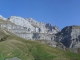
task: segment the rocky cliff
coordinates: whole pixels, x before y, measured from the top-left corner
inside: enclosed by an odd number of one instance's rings
[[[14,33],[14,34],[27,40],[39,40],[44,41],[44,40],[48,41],[49,39],[49,43],[50,46],[50,43],[52,46],[57,45],[55,44],[52,45],[52,43],[51,43],[50,42],[54,42],[53,41],[55,40],[55,34],[61,31],[59,29],[57,26],[52,26],[52,25],[48,23],[46,24],[47,23],[38,22],[35,20],[31,18],[24,18],[17,16],[12,16],[9,18],[5,18],[0,15],[0,28],[2,29],[6,29],[10,32]]]
[[[67,26],[60,31],[58,27],[56,26],[52,26],[51,24],[47,23],[48,24],[40,22],[39,22],[35,20],[32,18],[24,18],[17,16],[12,16],[9,18],[5,18],[0,15],[0,28],[3,29],[7,29],[8,31],[13,33],[18,36],[26,39],[27,40],[35,40],[40,41],[49,45],[56,47],[56,45],[61,46],[59,47],[64,47],[64,46],[68,48],[80,48],[80,26],[72,25],[74,26]],[[58,42],[55,42],[56,41]],[[58,44],[59,43],[61,44]]]
[[[16,16],[12,16],[7,20],[10,21],[15,24],[20,26],[25,27],[26,30],[27,28],[28,32],[33,33],[43,33],[54,34],[60,31],[58,27],[54,26],[53,26],[50,24],[49,23],[47,24],[40,22],[38,22],[31,18],[24,18]]]
[[[79,49],[80,47],[80,26],[74,25],[72,26],[67,26],[60,31],[62,32],[57,33],[56,36],[56,41],[58,41],[62,43],[64,43],[62,44],[68,48],[73,48],[70,50],[74,50],[72,51],[77,52],[80,51]],[[77,50],[78,50],[79,51],[77,51]]]

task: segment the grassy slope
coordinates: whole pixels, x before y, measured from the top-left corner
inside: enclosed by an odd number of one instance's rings
[[[28,41],[19,37],[16,36],[12,34],[6,39],[5,40],[5,41],[0,42],[0,60],[2,60],[8,58],[17,57],[23,60],[80,60],[80,55],[78,54],[73,53],[64,51],[63,50],[59,50],[59,49],[48,46],[49,45],[41,44],[40,42],[32,41]]]

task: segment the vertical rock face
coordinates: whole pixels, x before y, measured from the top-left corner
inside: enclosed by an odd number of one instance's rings
[[[55,43],[51,43],[55,41],[53,40],[60,42],[62,42],[59,44],[58,45],[63,47],[63,45],[64,45],[69,48],[80,48],[80,26],[74,26],[76,25],[72,26],[68,26],[64,28],[60,31],[58,27],[56,26],[52,26],[51,24],[47,23],[48,24],[40,22],[39,22],[31,18],[24,18],[16,16],[12,16],[9,18],[5,18],[0,15],[0,28],[2,29],[6,29],[11,32],[18,36],[26,39],[27,40],[38,40],[44,42],[45,39],[45,43],[49,44],[50,45],[54,46],[57,44]],[[64,44],[60,44],[62,43],[63,43]]]
[[[68,26],[64,28],[63,28],[61,32],[57,34],[58,40],[59,41],[63,43],[66,47],[71,48],[79,48],[80,46],[80,26],[74,26],[76,25],[72,26]],[[60,37],[60,41],[59,39]]]
[[[25,27],[30,31],[30,30],[33,31],[34,31],[35,28],[26,20],[24,18],[13,16],[12,15],[9,19],[9,21],[10,21],[15,24],[20,26]]]
[[[12,16],[7,20],[10,21],[15,24],[26,28],[28,31],[32,32],[36,33],[34,32],[39,33],[44,33],[55,34],[60,31],[58,28],[58,27],[50,25],[52,24],[47,24],[40,22],[38,22],[31,18],[24,19],[24,18],[13,16]]]
[[[49,40],[53,41],[55,37],[55,34],[59,32],[60,31],[58,27],[56,26],[52,26],[52,25],[48,23],[48,24],[40,22],[38,22],[35,20],[31,18],[24,18],[16,16],[11,16],[10,18],[6,18],[4,21],[4,19],[1,15],[0,23],[0,27],[3,28],[5,28],[9,31],[17,35],[18,36],[19,36],[28,40],[30,39],[31,40]]]
[[[27,19],[28,21],[32,26],[36,28],[36,32],[43,33],[55,34],[60,31],[58,27],[56,26],[52,26],[52,25],[48,23],[48,24],[40,22],[38,22],[31,18]]]

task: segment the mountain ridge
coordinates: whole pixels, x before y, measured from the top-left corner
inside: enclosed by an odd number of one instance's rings
[[[56,44],[54,43],[55,42],[54,39],[55,39],[55,34],[60,31],[59,28],[57,26],[53,26],[52,25],[48,23],[47,25],[46,23],[38,22],[35,20],[31,18],[23,18],[18,16],[11,16],[10,18],[6,18],[6,20],[5,21],[3,17],[0,19],[0,21],[2,21],[0,25],[0,27],[2,27],[4,29],[5,27],[7,30],[10,31],[11,33],[13,33],[18,36],[23,38],[27,40],[40,40],[43,41],[48,44],[51,45],[51,46],[56,47]],[[46,40],[47,42],[45,42]],[[4,21],[3,20],[4,20]],[[53,42],[54,41],[54,42]],[[52,43],[53,42],[53,43]]]
[[[0,21],[0,26],[2,29],[6,29],[12,33],[14,33],[14,34],[27,40],[35,40],[43,42],[51,46],[56,47],[57,47],[57,43],[59,46],[59,47],[63,49],[64,47],[69,48],[75,48],[74,52],[75,51],[77,51],[76,54],[77,52],[78,54],[77,48],[80,48],[80,36],[79,38],[80,34],[80,26],[75,25],[71,26],[67,26],[65,27],[60,31],[58,27],[56,26],[52,26],[51,24],[47,23],[48,24],[40,22],[39,22],[35,20],[32,18],[24,18],[17,16],[12,16],[9,18],[5,18],[1,16],[0,15],[0,19],[1,23]],[[60,44],[58,44],[59,41]]]
[[[40,43],[42,42],[27,40],[22,38],[17,36],[17,35],[14,34],[4,29],[5,30],[9,35],[8,37],[6,33],[5,35],[5,31],[4,33],[3,29],[1,30],[0,31],[0,37],[3,35],[2,39],[0,43],[0,60],[10,60],[14,59],[17,60],[15,59],[22,60],[80,60],[80,54],[76,54],[72,52],[68,51],[66,51],[56,48],[49,46],[45,44]],[[6,38],[4,37],[7,36]]]

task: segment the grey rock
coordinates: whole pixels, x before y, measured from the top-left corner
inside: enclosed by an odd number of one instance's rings
[[[69,48],[72,48],[77,47],[75,48],[80,47],[79,42],[80,44],[80,26],[76,26],[72,25],[74,26],[68,26],[62,29],[60,33],[57,34],[57,39],[55,40],[62,42],[65,46]],[[59,40],[59,38],[60,38],[60,39]]]
[[[4,17],[1,16],[0,28],[5,30],[5,29],[14,34],[27,40],[47,40],[47,42],[50,42],[48,43],[52,45],[52,41],[56,40],[55,39],[55,34],[61,31],[59,29],[57,26],[52,26],[52,25],[48,23],[48,24],[42,22],[38,22],[35,20],[31,18],[24,18],[17,16],[11,16],[10,18],[6,18],[4,21]],[[3,21],[2,22],[2,20],[3,20]],[[54,43],[53,42],[53,44],[54,44]]]
[[[8,60],[22,60],[16,57],[15,57],[13,58],[5,59]]]

